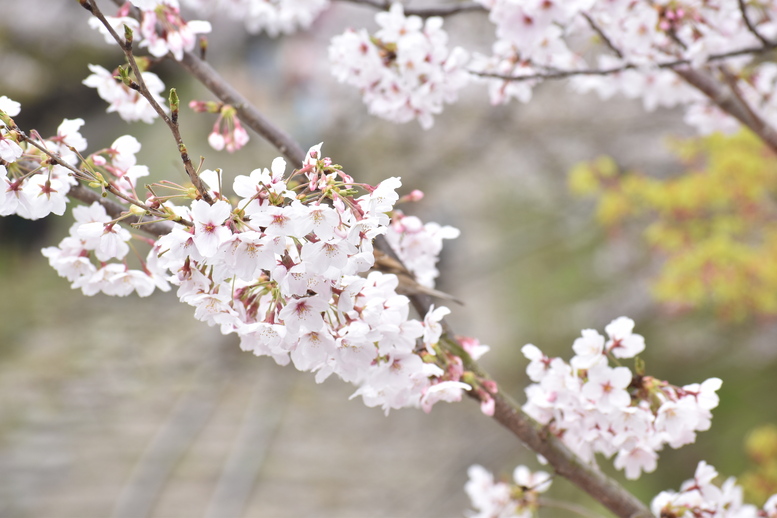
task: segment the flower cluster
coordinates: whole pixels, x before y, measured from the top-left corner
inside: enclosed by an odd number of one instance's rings
[[[465,490],[471,500],[472,506],[476,511],[468,513],[469,518],[531,518],[539,506],[539,494],[548,490],[551,484],[551,476],[547,473],[542,471],[532,472],[526,467],[521,465],[515,468],[513,475],[514,483],[500,482],[495,481],[493,475],[480,465],[473,465],[468,470],[469,479],[465,486]]]
[[[96,89],[99,96],[109,104],[107,113],[116,112],[126,122],[142,121],[150,124],[157,118],[158,114],[147,100],[137,91],[124,84],[115,74],[100,66],[90,64],[89,69],[93,73],[81,82],[86,86]],[[165,102],[160,94],[165,90],[165,86],[161,79],[154,73],[146,71],[141,73],[143,79],[149,92],[159,105],[163,106]]]
[[[414,216],[407,216],[397,209],[392,216],[391,224],[386,233],[386,238],[390,245],[404,265],[414,276],[418,283],[433,289],[439,272],[435,266],[443,246],[443,239],[456,239],[460,234],[460,230],[450,226],[442,226],[433,222],[424,224],[420,219]]]
[[[131,0],[123,5],[115,17],[106,17],[111,26],[120,37],[124,37],[124,26],[129,27],[133,32],[133,37],[140,47],[147,47],[150,54],[156,57],[163,57],[170,54],[178,61],[182,60],[184,52],[193,50],[197,41],[197,35],[210,33],[212,28],[209,22],[197,20],[187,21],[181,16],[178,0]],[[89,23],[92,28],[99,30],[109,44],[115,43],[112,36],[97,18],[91,18]],[[140,23],[129,15],[132,4],[140,10]]]
[[[754,61],[755,53],[735,51],[756,48],[777,37],[777,7],[772,3],[747,3],[717,0],[701,2],[636,2],[625,0],[598,2],[591,0],[478,0],[489,12],[489,18],[495,26],[496,39],[491,56],[475,55],[471,65],[472,72],[483,75],[488,84],[492,104],[504,103],[513,97],[525,103],[531,98],[532,88],[544,78],[572,76],[571,87],[580,92],[595,91],[605,100],[616,94],[642,100],[646,110],[682,105],[686,107],[686,122],[705,134],[715,131],[732,131],[738,127],[736,121],[718,108],[703,94],[686,83],[667,65],[685,63],[698,67],[714,59],[716,64],[725,62],[724,73],[742,97],[765,118],[777,110],[777,101],[773,95],[773,64],[763,60]],[[601,53],[592,53],[589,45],[593,38],[601,43]],[[506,77],[533,77],[527,80],[510,81],[489,74]]]
[[[401,124],[417,118],[422,127],[427,128],[433,126],[433,114],[440,114],[444,104],[456,101],[460,89],[468,83],[469,75],[464,67],[468,58],[467,52],[457,46],[450,52],[447,47],[448,36],[442,28],[442,19],[438,17],[428,18],[425,23],[419,16],[405,16],[401,4],[395,2],[388,12],[377,13],[375,19],[380,28],[372,37],[366,30],[350,30],[332,39],[329,52],[333,75],[341,82],[345,82],[359,89],[372,114]]]
[[[184,0],[185,4],[203,13],[211,13],[216,12],[223,13],[236,20],[243,21],[248,31],[252,33],[266,32],[270,37],[275,37],[281,34],[291,34],[300,29],[308,28],[321,12],[325,10],[330,4],[329,0],[277,0],[273,1],[265,0]]]
[[[76,182],[63,165],[52,160],[37,148],[20,141],[20,134],[12,127],[10,118],[21,112],[19,104],[3,96],[0,100],[0,216],[15,214],[26,219],[36,220],[51,214],[61,215],[65,213],[68,191]],[[78,163],[76,152],[86,149],[86,142],[78,130],[85,122],[81,119],[64,119],[57,130],[57,135],[44,140],[37,139],[38,145],[60,155],[62,162],[70,164]]]
[[[663,491],[654,498],[651,504],[651,509],[655,516],[678,518],[693,518],[701,516],[708,518],[777,518],[777,494],[768,499],[763,508],[759,511],[755,506],[742,503],[742,488],[736,485],[734,477],[729,478],[720,487],[712,483],[718,475],[717,471],[702,460],[698,465],[693,479],[685,481],[682,485],[679,492],[669,491]]]
[[[157,267],[157,251],[152,250],[142,262],[142,270],[129,269],[125,259],[130,250],[129,242],[132,235],[109,216],[103,206],[95,202],[90,206],[77,206],[72,210],[75,222],[70,229],[69,235],[57,245],[43,249],[43,254],[59,275],[68,279],[74,289],[81,289],[85,295],[93,295],[100,292],[110,295],[123,296],[136,292],[141,296],[149,296],[157,287],[165,291],[170,290],[163,271]],[[84,161],[82,167],[92,179],[99,180],[112,188],[115,193],[130,199],[136,198],[135,188],[138,179],[149,175],[147,166],[137,164],[136,154],[140,151],[140,143],[132,136],[126,135],[119,138],[108,148],[89,155]],[[82,150],[86,147],[85,139],[82,144]]]
[[[434,356],[442,332],[439,321],[448,308],[432,309],[422,322],[409,318],[409,298],[397,294],[397,276],[374,271],[364,276],[374,262],[372,239],[386,231],[400,181],[393,177],[374,187],[357,184],[328,158],[320,158],[320,145],[310,149],[302,169],[285,179],[286,161],[278,157],[269,169],[258,169],[235,178],[232,188],[239,199],[234,205],[224,197],[217,173],[204,171],[201,178],[212,188],[213,205],[197,199],[188,206],[169,206],[170,210],[194,223],[188,227],[179,226],[156,242],[160,265],[170,271],[180,299],[195,307],[195,317],[226,332],[239,334],[242,350],[273,357],[280,365],[292,362],[299,370],[315,372],[319,382],[333,374],[359,386],[357,393],[368,406],[381,406],[386,410],[408,406],[430,407],[435,401],[460,399],[469,386],[459,381],[463,369],[442,368],[416,354],[417,341],[426,356]],[[356,198],[356,187],[366,188],[368,193]]]
[[[536,347],[530,344],[523,347],[522,352],[530,361],[526,371],[533,383],[526,389],[527,401],[523,408],[526,413],[549,428],[551,432],[559,436],[568,447],[583,459],[593,461],[594,453],[601,453],[608,457],[615,455],[615,468],[624,469],[627,479],[637,479],[642,471],[650,472],[655,469],[659,451],[667,444],[675,448],[694,442],[696,432],[710,429],[711,409],[716,407],[719,401],[716,391],[721,387],[721,379],[711,378],[702,383],[678,387],[638,372],[634,375],[626,366],[610,367],[608,357],[622,359],[631,358],[643,351],[645,346],[643,337],[633,333],[634,321],[621,316],[606,326],[607,340],[595,330],[586,329],[573,345],[575,355],[568,364],[560,358],[548,358]]]
[[[156,266],[158,250],[151,250],[143,264],[143,270],[130,269],[124,260],[130,249],[128,242],[133,236],[110,217],[97,201],[90,206],[78,206],[73,209],[74,223],[70,229],[70,235],[62,240],[57,246],[44,248],[42,252],[59,275],[68,279],[73,289],[81,289],[85,295],[91,296],[101,292],[113,296],[126,296],[134,292],[143,297],[150,295],[156,287],[166,291],[170,290],[163,271]],[[92,258],[96,259],[100,266],[95,266]]]

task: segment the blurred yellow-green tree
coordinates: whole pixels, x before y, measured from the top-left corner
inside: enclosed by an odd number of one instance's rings
[[[604,156],[572,168],[569,179],[571,189],[581,195],[594,195],[597,200],[597,218],[602,225],[615,232],[624,225],[644,224],[644,238],[652,249],[665,260],[652,283],[652,293],[660,301],[678,308],[708,308],[726,320],[777,316],[777,204],[777,157],[757,138],[747,131],[730,136],[717,133],[707,137],[672,141],[670,146],[685,170],[669,178],[654,178],[637,171],[622,171],[612,158]]]

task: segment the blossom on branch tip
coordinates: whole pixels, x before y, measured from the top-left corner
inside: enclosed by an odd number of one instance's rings
[[[187,22],[182,18],[177,2],[168,0],[163,2],[141,2],[142,17],[140,29],[143,38],[140,44],[141,47],[148,47],[149,52],[156,57],[163,57],[170,53],[178,61],[182,61],[184,51],[193,51],[197,40],[197,34],[206,34],[211,32],[212,28],[210,22],[197,20]],[[161,28],[161,33],[157,31]]]
[[[13,117],[17,116],[21,110],[21,104],[15,101],[4,95],[0,97],[0,111],[5,112],[8,116]],[[2,127],[2,123],[0,121],[0,127]]]
[[[86,86],[96,89],[99,96],[109,104],[108,113],[117,112],[120,117],[127,122],[141,121],[150,124],[159,116],[151,105],[138,91],[131,89],[106,69],[98,65],[90,65],[89,69],[93,73],[81,82]],[[151,72],[141,72],[143,79],[151,95],[160,106],[164,106],[165,101],[160,95],[166,88],[157,75]]]

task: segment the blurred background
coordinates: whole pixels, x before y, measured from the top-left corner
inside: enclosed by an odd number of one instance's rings
[[[334,379],[317,386],[312,376],[239,351],[236,339],[193,319],[192,309],[179,303],[172,292],[145,298],[84,297],[56,275],[39,252],[66,236],[70,215],[32,223],[13,217],[0,219],[0,517],[461,517],[470,504],[463,490],[468,465],[479,463],[498,474],[509,474],[518,462],[539,469],[534,455],[469,401],[437,405],[429,415],[409,410],[384,413],[349,398],[354,388]],[[307,33],[276,39],[250,35],[229,20],[215,19],[207,60],[262,110],[306,147],[324,141],[323,152],[361,181],[375,183],[388,176],[402,176],[404,193],[417,188],[427,193],[423,202],[402,208],[407,213],[460,228],[463,234],[444,249],[439,287],[467,301],[464,307],[452,307],[455,330],[493,347],[481,363],[521,403],[527,380],[521,346],[532,342],[548,354],[570,358],[572,342],[583,327],[600,329],[620,315],[633,317],[648,346],[644,356],[649,374],[681,386],[717,376],[724,380],[711,431],[681,450],[663,450],[657,471],[624,485],[645,501],[691,477],[698,461],[704,458],[726,476],[753,473],[759,466],[745,451],[745,440],[753,430],[777,422],[777,326],[770,316],[727,321],[711,311],[670,309],[652,299],[648,284],[663,263],[642,240],[643,227],[626,225],[614,233],[595,222],[595,201],[570,194],[566,172],[576,164],[605,153],[621,165],[662,179],[683,171],[664,143],[667,136],[691,135],[678,112],[644,113],[639,103],[571,94],[560,83],[539,87],[531,104],[490,107],[484,87],[472,86],[424,132],[416,123],[397,125],[370,117],[356,92],[335,83],[326,70],[327,39],[347,26],[374,28],[370,9],[339,4],[324,14]],[[17,124],[50,136],[63,118],[83,117],[90,152],[110,145],[118,137],[131,131],[143,143],[138,162],[149,166],[154,179],[185,180],[172,139],[161,123],[129,125],[110,113],[94,90],[81,85],[90,62],[112,69],[122,62],[120,53],[86,28],[87,15],[75,2],[0,2],[0,93],[23,103]],[[205,142],[215,117],[182,109],[183,134],[192,156],[205,155],[205,166],[233,176],[268,166],[277,153],[257,136],[239,153],[214,152]],[[446,20],[452,42],[487,52],[492,30],[482,14]],[[213,98],[168,62],[154,70],[185,102]],[[550,497],[578,501],[600,513],[608,514],[563,480],[556,480]],[[569,516],[569,512],[543,508],[540,517]],[[613,473],[610,460],[600,464]]]

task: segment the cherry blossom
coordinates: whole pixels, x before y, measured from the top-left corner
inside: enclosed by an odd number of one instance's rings
[[[140,29],[143,38],[140,43],[140,47],[147,47],[152,56],[161,57],[171,53],[178,62],[183,58],[184,51],[190,51],[194,49],[197,34],[206,34],[211,32],[211,23],[204,21],[186,21],[182,18],[177,2],[168,1],[162,2],[132,2],[142,9],[142,18]],[[162,29],[158,33],[158,27]]]
[[[458,91],[468,83],[469,76],[464,67],[468,59],[468,53],[458,46],[449,52],[447,48],[447,35],[442,29],[442,19],[437,17],[428,18],[425,22],[416,16],[405,16],[402,5],[394,2],[388,12],[377,12],[375,19],[380,28],[372,38],[365,30],[357,31],[350,30],[332,39],[329,52],[333,75],[341,82],[345,82],[359,89],[372,114],[401,124],[417,118],[421,126],[428,129],[433,125],[433,115],[441,113],[444,103],[451,103],[457,99]]]
[[[96,88],[99,96],[109,104],[108,113],[116,112],[124,120],[128,122],[141,121],[150,124],[159,116],[148,101],[138,92],[127,86],[106,69],[98,65],[89,64],[89,68],[92,73],[81,83],[91,88]],[[149,72],[142,72],[141,74],[148,90],[159,105],[164,106],[165,102],[160,94],[165,90],[165,86],[156,74]]]
[[[231,230],[226,226],[224,226],[225,221],[230,217],[231,207],[229,203],[225,201],[218,201],[212,205],[202,200],[195,200],[192,204],[192,214],[195,226],[194,243],[200,253],[204,256],[210,256],[214,255],[220,246],[224,243],[228,241],[232,234]]]
[[[666,443],[675,449],[695,441],[695,432],[709,429],[712,408],[718,405],[717,391],[721,385],[720,379],[712,378],[700,384],[677,387],[648,376],[634,374],[625,366],[610,367],[603,352],[608,349],[614,352],[622,347],[625,352],[621,357],[628,357],[644,348],[644,338],[632,333],[634,322],[626,317],[620,317],[605,327],[611,340],[605,345],[604,337],[594,330],[586,329],[572,346],[576,354],[568,364],[559,358],[548,359],[535,345],[525,345],[521,351],[530,361],[526,372],[534,383],[526,388],[527,402],[523,407],[525,412],[557,434],[581,459],[592,460],[596,452],[609,457],[615,455],[614,467],[624,470],[627,478],[634,479],[655,469],[659,452]]]
[[[682,484],[679,492],[669,490],[660,493],[651,501],[651,509],[655,516],[674,516],[680,518],[689,518],[699,516],[714,518],[771,518],[777,515],[777,494],[770,497],[765,504],[762,510],[758,510],[755,506],[743,503],[743,493],[742,488],[736,485],[736,481],[733,477],[726,479],[720,487],[712,482],[719,476],[715,469],[704,461],[700,461],[697,466],[694,478],[686,481]]]
[[[266,32],[270,37],[275,37],[281,34],[290,34],[309,27],[319,14],[329,6],[329,0],[283,0],[271,2],[264,0],[184,0],[185,4],[196,9],[201,13],[208,14],[215,12],[223,13],[236,20],[244,22],[248,31],[252,33]]]
[[[532,472],[525,466],[521,465],[516,467],[513,473],[513,483],[495,481],[493,475],[480,465],[472,465],[468,470],[469,479],[465,486],[465,491],[471,500],[472,506],[476,511],[467,513],[470,518],[532,518],[539,505],[539,494],[548,490],[551,484],[551,478],[549,474],[542,471]]]

